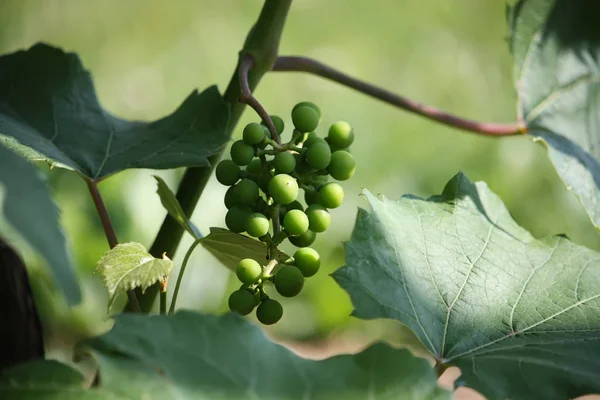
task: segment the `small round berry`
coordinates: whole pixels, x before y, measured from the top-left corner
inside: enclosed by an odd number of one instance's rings
[[[269,211],[269,207],[266,201],[261,197],[260,196],[258,200],[257,201],[251,208],[254,213],[260,213],[264,215],[267,215]]]
[[[284,173],[288,174],[294,171],[296,167],[296,160],[293,154],[288,152],[280,152],[274,157],[273,164],[275,168],[278,173]]]
[[[298,247],[307,247],[314,243],[317,234],[309,229],[303,235],[297,236],[292,236],[287,239],[295,246]]]
[[[237,313],[241,315],[246,315],[250,313],[254,308],[256,304],[254,295],[247,290],[241,289],[233,292],[230,296],[228,300],[228,304],[231,311]]]
[[[352,155],[345,151],[336,151],[332,154],[330,163],[327,169],[330,174],[333,178],[337,180],[342,181],[346,180],[352,177],[355,171],[356,164],[354,159]]]
[[[245,228],[246,220],[251,213],[250,209],[246,207],[234,206],[226,213],[225,221],[227,228],[231,231],[235,233],[239,233],[244,232]]]
[[[268,191],[274,201],[280,204],[288,204],[296,200],[298,193],[298,185],[295,179],[289,175],[285,174],[280,174],[272,178],[268,185]]]
[[[234,206],[239,205],[237,201],[237,197],[235,194],[235,186],[233,186],[228,188],[224,196],[224,201],[225,205],[228,210],[232,208]]]
[[[312,168],[308,164],[304,158],[299,154],[294,154],[295,162],[296,162],[295,167],[295,171],[300,175],[307,175],[311,173],[312,172]]]
[[[309,221],[307,215],[303,211],[299,210],[291,210],[286,213],[283,221],[283,225],[286,231],[289,235],[294,236],[299,236],[303,234],[308,230],[309,226]]]
[[[320,119],[322,115],[320,108],[315,104],[311,102],[305,101],[302,102],[298,103],[293,107],[292,112],[292,113],[298,108],[302,106],[306,106],[312,108],[317,114]]]
[[[318,191],[311,190],[307,190],[304,195],[304,199],[307,206],[310,206],[314,204],[319,204],[320,200],[320,196],[318,192]]]
[[[237,165],[242,166],[248,165],[253,159],[255,154],[254,147],[246,143],[242,140],[237,140],[239,141],[234,142],[230,150],[231,158]]]
[[[240,174],[240,169],[238,165],[234,161],[230,160],[223,160],[219,162],[216,168],[215,173],[217,179],[222,185],[230,186],[234,184],[239,180]]]
[[[303,147],[306,148],[310,147],[313,144],[320,142],[327,144],[327,142],[322,138],[318,136],[316,132],[310,132],[307,136],[307,137],[303,144]]]
[[[328,132],[328,138],[330,143],[332,147],[337,148],[344,148],[348,147],[353,143],[354,139],[354,133],[352,128],[347,122],[343,121],[339,121],[331,125]]]
[[[319,203],[328,208],[335,208],[339,207],[342,203],[344,198],[344,193],[343,189],[338,183],[331,182],[322,186],[319,190]]]
[[[264,140],[265,136],[265,132],[261,124],[255,123],[250,123],[243,129],[243,141],[247,144],[252,145],[256,145],[260,143]]]
[[[304,277],[310,277],[316,274],[320,267],[320,256],[318,252],[312,248],[306,247],[297,250],[294,255],[295,264],[297,268],[301,271]]]
[[[267,234],[269,229],[269,221],[263,214],[259,213],[253,213],[246,219],[245,230],[250,236],[255,237],[261,237]]]
[[[300,270],[297,267],[289,265],[285,265],[276,272],[273,282],[278,293],[285,297],[293,297],[300,293],[304,284],[304,276]]]
[[[260,304],[257,309],[256,314],[257,318],[262,324],[267,325],[271,325],[277,323],[281,318],[283,314],[283,308],[281,304],[277,301],[272,299],[264,299]]]
[[[259,281],[262,275],[262,268],[258,262],[253,259],[247,258],[241,260],[238,265],[236,269],[236,275],[241,282],[248,285],[256,283]]]
[[[329,175],[321,174],[323,175],[314,175],[311,177],[310,178],[310,182],[317,187],[319,187],[325,184],[329,181]]]
[[[306,210],[306,214],[309,221],[309,229],[317,233],[323,232],[327,230],[329,226],[331,221],[331,217],[329,213],[326,208],[319,204],[314,204],[309,206]]]
[[[255,157],[246,167],[246,172],[253,174],[259,174],[263,172],[263,168],[260,159],[256,158]]]
[[[259,197],[259,188],[257,183],[250,179],[243,179],[233,187],[234,193],[237,199],[236,200],[237,204],[245,206],[249,206],[255,204]]]
[[[316,129],[319,123],[319,116],[316,111],[312,108],[307,106],[301,106],[292,111],[292,121],[296,129],[302,132],[310,132]]]
[[[331,158],[331,150],[328,144],[319,142],[315,142],[309,146],[306,152],[306,160],[309,165],[313,168],[320,170],[325,169],[329,165]]]

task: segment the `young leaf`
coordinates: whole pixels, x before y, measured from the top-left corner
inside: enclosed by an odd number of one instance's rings
[[[4,203],[2,207],[2,213],[11,224],[46,261],[52,272],[57,284],[62,290],[68,302],[73,305],[79,303],[81,294],[75,275],[71,257],[67,250],[66,240],[59,222],[59,211],[51,198],[43,176],[37,168],[10,150],[0,144],[0,185],[4,187]]]
[[[397,319],[412,329],[439,362],[460,367],[462,374],[456,384],[472,387],[491,399],[565,399],[600,391],[598,373],[600,366],[600,254],[575,244],[562,235],[536,240],[515,222],[502,202],[484,183],[471,183],[460,173],[448,183],[442,195],[424,199],[408,195],[393,201],[364,192],[373,210],[369,213],[361,209],[351,239],[346,245],[346,265],[334,273],[334,278],[351,296],[357,317],[366,319],[379,318]]]
[[[128,168],[144,168],[161,169],[208,164],[207,158],[219,152],[228,139],[225,132],[229,109],[214,85],[201,93],[194,91],[174,113],[164,118],[150,123],[124,120],[111,115],[102,108],[97,98],[90,74],[83,67],[77,55],[43,44],[37,44],[26,51],[21,51],[0,57],[0,132],[17,140],[20,144],[31,148],[48,159],[73,169],[91,179],[99,179]]]
[[[264,243],[246,236],[232,232],[226,229],[211,227],[210,234],[203,238],[201,242],[204,247],[226,267],[234,272],[242,259],[249,258],[253,259],[263,266],[267,261],[267,247]],[[278,251],[281,257],[290,258],[284,252]]]
[[[155,175],[154,177],[157,182],[157,193],[159,196],[163,206],[171,217],[177,221],[182,227],[196,239],[203,237],[197,227],[188,219],[174,193],[170,189],[164,180],[160,177]]]
[[[172,268],[172,261],[164,255],[162,259],[158,259],[151,256],[146,250],[143,245],[133,242],[118,245],[112,249],[106,252],[98,262],[96,271],[101,274],[102,278],[109,293],[108,309],[110,309],[117,295],[138,287],[145,291],[145,289],[157,282],[162,281],[167,278]]]
[[[435,372],[426,360],[414,357],[405,349],[394,349],[384,344],[376,344],[359,354],[337,356],[321,361],[303,359],[285,348],[270,341],[258,327],[238,316],[231,314],[223,316],[202,315],[194,312],[178,312],[168,316],[146,316],[131,314],[117,315],[113,331],[85,343],[98,360],[100,379],[99,390],[110,391],[131,398],[144,398],[143,394],[147,393],[158,399],[178,398],[185,399],[351,399],[389,399],[394,398],[422,400],[449,399],[451,394],[437,387]]]
[[[583,205],[594,224],[600,228],[600,121],[600,36],[597,17],[600,13],[600,3],[593,0],[571,1],[539,0],[520,0],[508,13],[511,49],[514,55],[516,87],[518,92],[520,119],[526,123],[528,134],[541,141],[548,147],[550,159],[569,190],[573,190]]]

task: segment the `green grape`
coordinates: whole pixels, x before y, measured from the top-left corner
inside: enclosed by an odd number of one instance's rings
[[[283,221],[283,225],[287,233],[292,236],[299,236],[303,234],[308,230],[309,226],[309,221],[307,215],[303,211],[299,210],[291,210],[286,213]]]
[[[274,157],[273,164],[277,172],[289,174],[289,173],[293,172],[296,167],[296,160],[293,154],[288,152],[280,152]]]
[[[304,158],[299,154],[293,154],[296,163],[295,170],[299,175],[307,175],[311,173],[312,172],[312,168],[308,164]]]
[[[254,158],[246,167],[246,172],[253,174],[260,174],[263,172],[263,168],[261,160],[258,158]]]
[[[297,267],[289,265],[285,265],[276,272],[273,282],[278,293],[285,297],[293,297],[300,293],[304,284],[304,276],[301,271]]]
[[[272,178],[270,175],[263,174],[258,177],[256,182],[263,193],[268,194],[268,186]]]
[[[280,204],[288,204],[296,200],[298,193],[298,184],[294,178],[286,174],[280,174],[272,178],[268,185],[268,191],[274,201]]]
[[[318,142],[321,142],[327,144],[327,143],[323,138],[319,137],[317,133],[315,132],[310,132],[307,137],[303,144],[303,148],[307,148],[314,144]]]
[[[319,204],[314,204],[309,206],[306,210],[306,214],[309,222],[309,229],[317,233],[323,232],[328,229],[331,221],[331,217],[329,213],[326,208]]]
[[[253,310],[256,305],[254,295],[247,290],[241,289],[233,292],[230,296],[228,300],[228,304],[231,311],[237,313],[241,315],[245,315],[249,314]]]
[[[310,177],[310,182],[317,187],[319,187],[325,184],[329,181],[329,175],[321,174],[323,175],[314,175]]]
[[[225,205],[228,210],[232,208],[234,206],[238,205],[237,198],[235,194],[235,186],[233,186],[228,188],[226,192],[224,197],[224,201]]]
[[[344,198],[344,193],[343,189],[338,183],[331,182],[324,185],[319,189],[319,193],[320,203],[327,208],[335,208],[339,207],[342,203]]]
[[[320,118],[316,111],[312,108],[307,106],[301,106],[292,111],[292,121],[296,129],[302,132],[310,132],[316,129],[319,123]]]
[[[315,104],[311,102],[305,101],[304,101],[295,105],[292,110],[292,113],[298,108],[302,106],[306,106],[312,108],[317,114],[320,119],[322,115],[320,108]]]
[[[328,138],[331,146],[340,149],[348,147],[353,143],[354,139],[354,133],[352,128],[347,122],[343,121],[339,121],[331,125],[328,132]]]
[[[263,128],[260,124],[256,123],[250,123],[243,129],[243,141],[247,144],[252,145],[256,145],[262,142],[265,137],[265,133]]]
[[[234,193],[237,199],[236,200],[237,204],[242,205],[249,206],[255,204],[259,197],[259,188],[257,183],[250,179],[245,178],[238,183],[234,186]]]
[[[261,197],[259,197],[259,198],[252,208],[252,211],[256,213],[260,213],[264,215],[267,215],[269,211],[269,207],[266,201]]]
[[[289,237],[288,239],[294,246],[299,247],[307,247],[311,245],[315,241],[316,237],[316,233],[312,231],[309,229],[302,235]]]
[[[246,207],[233,206],[227,213],[225,217],[225,221],[227,228],[231,231],[235,233],[239,233],[244,232],[246,220],[251,213],[250,209]]]
[[[309,165],[314,168],[318,170],[324,169],[329,165],[331,158],[331,151],[328,145],[325,143],[316,142],[309,146],[306,152],[306,160]]]
[[[269,221],[263,214],[259,213],[253,213],[246,219],[245,230],[250,236],[255,237],[261,237],[267,234],[269,229]]]
[[[356,164],[354,159],[352,155],[345,151],[336,151],[332,154],[330,163],[327,169],[330,174],[333,178],[337,180],[342,181],[346,180],[352,177],[355,171]]]
[[[283,314],[283,308],[281,304],[277,301],[272,299],[267,298],[261,302],[257,309],[256,314],[257,318],[262,324],[266,325],[270,325],[274,324],[280,320]]]
[[[305,203],[309,206],[315,204],[319,204],[320,200],[320,196],[318,192],[313,190],[306,190],[304,196]]]
[[[304,211],[304,208],[301,203],[297,200],[296,200],[291,203],[285,206],[285,208],[287,211],[296,210]]]
[[[234,142],[230,150],[231,158],[237,165],[242,166],[248,165],[254,157],[255,153],[254,147],[246,143],[242,140],[237,140],[239,141]]]
[[[306,247],[297,250],[294,255],[295,265],[302,273],[306,278],[315,275],[318,271],[320,267],[320,256],[318,252],[312,248]]]
[[[262,276],[263,269],[258,262],[250,258],[246,258],[241,260],[238,265],[236,269],[236,275],[241,282],[247,285],[254,284],[258,282]]]
[[[240,169],[238,165],[234,161],[230,160],[223,160],[219,162],[216,168],[215,173],[217,179],[222,185],[230,186],[234,184],[239,180],[240,176]]]

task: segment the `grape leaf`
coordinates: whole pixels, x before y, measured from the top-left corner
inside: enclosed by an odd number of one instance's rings
[[[61,289],[69,303],[73,305],[79,303],[81,296],[71,257],[67,250],[66,240],[59,222],[59,211],[51,198],[44,177],[36,167],[7,148],[0,144],[0,185],[4,187],[4,203],[2,207],[3,214],[11,224],[46,261],[53,274],[57,284]]]
[[[600,34],[597,17],[600,13],[600,2],[593,0],[520,0],[516,5],[508,9],[508,18],[510,33],[510,46],[514,55],[516,84],[518,95],[519,119],[526,124],[529,135],[542,142],[548,147],[550,158],[561,178],[579,199],[596,227],[600,227]]]
[[[162,259],[152,258],[143,245],[133,242],[118,245],[104,254],[97,264],[96,271],[101,274],[104,283],[109,293],[108,310],[111,307],[117,295],[138,287],[142,288],[142,293],[147,288],[157,282],[163,281],[169,274],[172,268],[172,261],[164,255]]]
[[[263,266],[267,261],[267,247],[264,243],[252,238],[239,234],[235,233],[223,228],[211,227],[210,234],[205,237],[201,240],[202,245],[224,265],[230,270],[235,271],[239,262],[243,259],[248,258],[253,259]],[[279,257],[284,258],[290,258],[287,254],[279,251]]]
[[[441,195],[425,199],[407,195],[396,201],[379,199],[365,190],[372,212],[360,210],[351,239],[346,245],[346,265],[334,273],[334,279],[350,294],[357,318],[389,318],[398,320],[412,329],[422,342],[441,364],[458,366],[463,372],[457,383],[478,390],[490,399],[565,399],[600,391],[600,264],[600,254],[572,242],[562,235],[537,240],[514,221],[500,199],[483,183],[472,183],[460,173],[448,183]]]
[[[161,203],[171,217],[176,221],[189,233],[196,239],[203,237],[198,229],[189,219],[185,214],[180,204],[175,195],[161,177],[155,175],[154,177],[157,182],[157,193],[160,197]]]
[[[0,57],[0,133],[13,138],[20,144],[31,148],[59,166],[65,165],[92,179],[99,179],[128,168],[144,168],[161,169],[208,164],[207,158],[219,152],[228,140],[225,130],[230,110],[214,85],[201,93],[193,92],[173,114],[150,123],[128,121],[115,117],[102,108],[97,98],[90,73],[84,69],[77,55],[43,44],[37,44],[26,51],[20,51]]]

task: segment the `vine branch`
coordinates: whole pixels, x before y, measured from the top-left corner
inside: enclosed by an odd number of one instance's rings
[[[281,141],[279,135],[269,114],[262,105],[253,95],[248,82],[248,74],[254,63],[254,58],[248,54],[242,54],[240,62],[238,72],[240,91],[239,101],[251,107],[261,118],[266,124],[271,134],[273,139],[277,145],[281,145]]]
[[[98,214],[109,245],[111,249],[117,246],[118,242],[116,234],[106,207],[99,191],[96,181],[85,179],[91,196]],[[140,308],[137,298],[133,290],[128,290],[127,293],[128,299],[134,311],[139,312]]]
[[[311,58],[296,56],[278,56],[272,70],[278,72],[305,72],[325,78],[351,88],[406,111],[411,112],[445,125],[475,133],[488,136],[503,136],[520,135],[526,133],[526,126],[520,122],[504,124],[498,123],[479,122],[459,117],[436,108],[404,97],[382,88],[347,75],[329,66]]]

